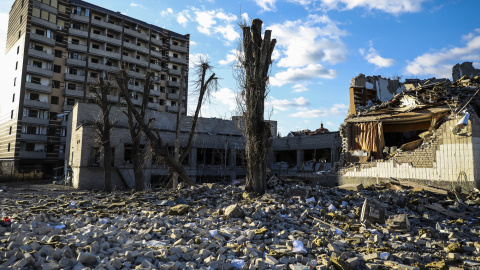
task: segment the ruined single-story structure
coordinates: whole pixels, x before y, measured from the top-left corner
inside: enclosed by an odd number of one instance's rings
[[[189,175],[197,182],[215,182],[240,178],[246,176],[245,147],[245,138],[239,127],[240,117],[234,117],[230,120],[200,117],[193,143],[193,147],[187,160],[183,165]],[[67,135],[67,162],[72,174],[72,183],[75,188],[102,189],[104,184],[102,150],[98,141],[98,135],[93,124],[96,119],[101,119],[101,112],[98,106],[92,103],[78,103],[73,108],[70,119],[71,131]],[[268,155],[267,166],[272,169],[272,173],[279,173],[276,164],[284,162],[292,168],[289,172],[293,174],[307,170],[312,172],[329,169],[339,158],[341,141],[338,132],[330,132],[322,127],[309,135],[290,137],[277,138],[277,121],[270,121],[273,142],[273,146]],[[134,174],[131,159],[132,146],[127,117],[125,113],[126,107],[114,106],[111,112],[111,118],[116,122],[112,131],[111,141],[113,150],[113,162],[112,181],[117,188],[130,188],[134,186]],[[163,140],[173,148],[175,144],[176,124],[176,115],[165,112],[149,111],[148,119],[155,118],[152,124],[160,133]],[[145,182],[153,187],[165,185],[169,171],[168,167],[156,161],[151,152],[145,151]],[[181,127],[181,145],[185,145],[191,125],[192,116],[185,116]],[[316,159],[322,166],[307,167],[315,164],[311,162],[303,163]],[[142,145],[147,145],[148,140],[142,137]]]
[[[340,134],[342,138],[342,151],[340,159],[344,166],[338,173],[339,178],[366,182],[393,178],[426,182],[439,186],[450,187],[457,184],[464,186],[476,187],[480,186],[480,113],[480,78],[464,76],[453,83],[445,79],[420,80],[416,86],[402,91],[390,100],[383,102],[375,100],[367,106],[357,106],[354,114],[350,114],[340,128]]]

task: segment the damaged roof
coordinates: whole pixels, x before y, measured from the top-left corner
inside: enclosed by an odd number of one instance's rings
[[[391,100],[384,102],[374,101],[366,106],[358,106],[356,109],[357,114],[348,116],[345,122],[369,122],[373,121],[392,122],[399,122],[404,121],[406,122],[425,121],[433,114],[447,112],[457,113],[470,105],[479,116],[480,106],[478,93],[480,88],[480,79],[478,76],[471,78],[464,76],[453,83],[447,79],[431,79],[423,82],[394,96]]]

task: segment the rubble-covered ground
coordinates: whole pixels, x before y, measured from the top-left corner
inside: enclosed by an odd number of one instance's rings
[[[352,190],[340,188],[325,188],[298,183],[284,182],[274,177],[268,182],[272,186],[267,194],[260,196],[244,193],[242,186],[210,184],[198,185],[176,191],[123,192],[77,191],[50,184],[28,188],[10,187],[0,193],[2,220],[0,228],[0,268],[48,269],[303,269],[476,269],[480,253],[478,210],[475,196],[465,200],[440,192],[427,191],[417,187],[413,189],[396,183],[389,183],[366,187],[358,186]]]

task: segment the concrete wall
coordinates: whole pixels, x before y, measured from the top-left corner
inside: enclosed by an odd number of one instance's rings
[[[477,179],[479,179],[480,163],[475,161],[480,161],[480,122],[476,116],[471,116],[469,123],[460,133],[454,135],[451,130],[460,119],[451,119],[444,123],[434,132],[434,136],[417,149],[411,151],[399,153],[393,158],[389,160],[379,160],[356,166],[343,169],[340,173],[340,178],[358,178],[357,180],[377,178],[376,177],[387,179],[391,177],[401,179],[431,182],[441,186],[448,186],[456,182],[460,175],[464,172],[466,176],[466,180],[470,186],[474,185],[479,186]]]

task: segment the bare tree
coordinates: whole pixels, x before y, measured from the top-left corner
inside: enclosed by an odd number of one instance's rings
[[[127,107],[127,112],[126,112],[128,119],[130,134],[132,141],[132,152],[131,156],[134,173],[135,181],[135,191],[141,191],[145,189],[144,170],[145,161],[143,153],[144,149],[142,149],[141,141],[143,132],[138,123],[135,119],[134,115],[130,107]],[[148,106],[149,97],[152,81],[152,72],[148,70],[145,76],[145,82],[144,86],[142,103],[141,104],[139,114],[142,118],[145,118],[146,113]]]
[[[101,110],[101,118],[94,122],[94,125],[98,134],[103,151],[104,171],[104,188],[106,192],[111,192],[113,188],[111,175],[112,173],[112,151],[110,134],[115,122],[111,120],[110,113],[111,109],[114,104],[113,100],[109,100],[109,95],[115,94],[118,90],[117,84],[108,76],[104,78],[102,76],[95,81],[88,84],[87,89],[88,92],[92,93],[93,97],[92,101],[99,106]]]
[[[181,69],[181,73],[180,86],[179,93],[178,108],[176,122],[176,136],[175,141],[174,158],[176,162],[180,162],[180,143],[181,127],[183,115],[182,109],[183,107],[183,98],[184,86],[186,67],[182,67]],[[177,187],[178,183],[178,174],[175,172],[173,172],[172,181],[172,185],[174,190]]]
[[[245,130],[246,141],[247,176],[245,188],[247,192],[255,192],[263,194],[266,189],[266,158],[268,150],[271,144],[271,137],[270,124],[264,121],[264,105],[265,99],[268,94],[267,90],[269,75],[269,68],[272,63],[271,57],[276,43],[276,39],[271,39],[271,30],[266,30],[262,41],[261,29],[263,22],[259,19],[254,19],[251,26],[242,25],[243,36],[243,40],[236,68],[236,78],[241,90],[239,107],[243,114],[243,126]]]
[[[151,126],[151,122],[155,119],[148,119],[146,114],[142,115],[134,105],[128,93],[128,77],[125,70],[121,70],[119,75],[116,78],[119,88],[123,95],[129,110],[130,110],[140,128],[149,141],[153,151],[170,169],[172,172],[177,173],[180,178],[182,178],[187,185],[193,185],[193,183],[181,164],[188,155],[191,149],[193,139],[198,121],[199,113],[205,97],[211,91],[217,89],[217,79],[214,73],[210,74],[211,68],[207,61],[203,60],[198,64],[197,74],[199,77],[195,82],[195,86],[199,87],[199,98],[194,116],[192,120],[192,124],[187,141],[186,145],[181,153],[178,160],[171,154],[168,146],[163,140],[158,130]],[[144,99],[149,97],[144,94]],[[180,128],[179,124],[176,129]],[[183,108],[179,108],[180,112]]]

